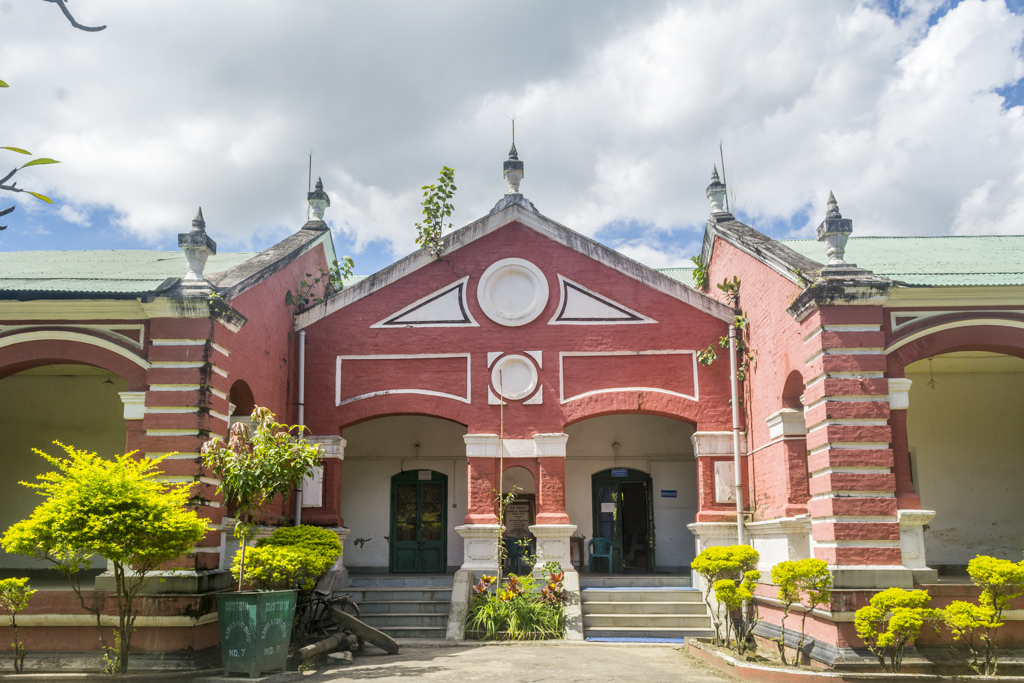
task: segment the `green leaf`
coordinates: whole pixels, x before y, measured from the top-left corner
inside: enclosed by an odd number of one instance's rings
[[[61,163],[59,161],[48,158],[39,158],[31,161],[23,165],[22,168],[38,165],[53,164]]]
[[[34,192],[30,191],[25,191],[29,194],[49,204],[53,204],[52,200],[46,196],[39,193]]]
[[[0,147],[0,149],[4,149],[27,155],[32,155],[29,151],[20,148],[8,146],[3,146],[5,147]]]
[[[0,87],[9,87],[9,85],[5,82],[2,80],[0,80]]]

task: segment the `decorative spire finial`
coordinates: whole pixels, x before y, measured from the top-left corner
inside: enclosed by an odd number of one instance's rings
[[[209,286],[204,277],[203,272],[208,256],[216,254],[216,244],[205,232],[206,224],[200,207],[192,221],[191,232],[178,234],[178,245],[185,253],[188,264],[188,271],[181,284],[186,287],[197,287],[208,288]]]
[[[817,236],[818,240],[825,243],[826,253],[829,259],[827,266],[848,266],[844,259],[845,247],[852,230],[852,220],[843,218],[833,193],[830,191],[826,209],[826,219],[817,227]]]
[[[712,207],[712,213],[718,213],[726,211],[723,207],[726,196],[726,185],[720,179],[717,169],[717,165],[713,165],[713,170],[711,176],[711,181],[706,190],[706,197],[711,201]]]
[[[833,219],[841,219],[842,216],[839,210],[837,202],[832,191],[830,191],[827,203],[826,212],[826,218]]]
[[[202,212],[201,206],[200,206],[195,217],[193,218],[192,223],[192,231],[198,231],[205,232],[206,224]]]
[[[509,190],[507,194],[520,194],[519,187],[524,175],[524,162],[519,159],[514,139],[514,118],[512,124],[512,133],[513,137],[508,159],[503,164],[503,175],[509,186]]]
[[[313,192],[307,192],[307,198],[312,214],[311,221],[323,221],[323,217],[326,209],[330,206],[330,198],[324,190],[322,181],[319,176]]]

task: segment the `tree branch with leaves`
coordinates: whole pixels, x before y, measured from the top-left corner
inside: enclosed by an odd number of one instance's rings
[[[17,166],[0,179],[0,190],[16,193],[27,193],[46,203],[53,204],[51,200],[43,194],[17,187],[17,181],[9,182],[19,171],[32,166],[60,163],[53,159],[42,157],[30,161],[20,166]],[[28,151],[19,147],[9,146],[0,146],[1,149],[24,155],[33,155]],[[0,209],[0,218],[15,211],[16,206]],[[10,86],[0,79],[0,88],[6,88]],[[0,230],[6,229],[7,225],[0,225]]]

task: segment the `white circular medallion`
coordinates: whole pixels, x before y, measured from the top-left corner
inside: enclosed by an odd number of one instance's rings
[[[510,400],[519,400],[527,397],[534,392],[538,383],[538,375],[533,362],[525,356],[519,355],[508,355],[499,359],[492,368],[492,384],[495,390],[504,398]]]
[[[483,274],[478,285],[477,296],[482,310],[492,321],[505,326],[521,326],[533,321],[543,312],[548,300],[548,284],[543,272],[532,263],[523,259],[510,258],[500,260],[491,265]]]

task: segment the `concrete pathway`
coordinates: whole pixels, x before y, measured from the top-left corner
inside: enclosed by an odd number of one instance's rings
[[[719,674],[687,655],[679,645],[658,645],[569,643],[562,642],[471,645],[461,645],[453,647],[411,647],[403,645],[400,655],[390,656],[370,646],[364,654],[357,653],[353,664],[322,669],[317,674],[303,677],[304,683],[320,683],[363,680],[384,683],[403,681],[445,681],[449,683],[494,683],[499,680],[520,683],[558,683],[628,681],[655,683],[666,681],[685,681],[689,683],[720,683],[734,680]]]

